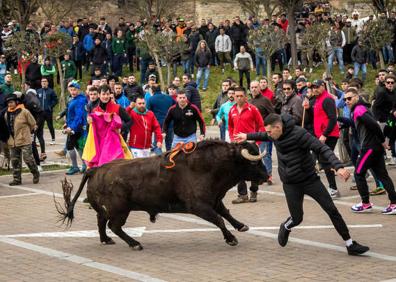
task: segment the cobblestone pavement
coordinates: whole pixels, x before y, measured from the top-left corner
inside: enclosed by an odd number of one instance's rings
[[[155,224],[149,223],[149,216],[142,212],[132,212],[124,228],[145,246],[143,251],[134,251],[118,238],[114,238],[116,245],[101,246],[96,231],[96,215],[88,206],[80,202],[76,205],[74,222],[71,228],[67,229],[59,224],[53,198],[61,197],[60,180],[64,178],[64,171],[43,173],[40,184],[33,185],[31,175],[23,174],[23,186],[11,187],[6,184],[11,180],[10,176],[0,176],[0,281],[182,281],[288,281],[292,279],[296,281],[348,281],[352,280],[367,281],[382,281],[396,278],[396,216],[382,216],[379,209],[388,203],[386,194],[371,198],[377,208],[372,214],[352,214],[349,210],[351,205],[359,201],[356,191],[349,191],[350,182],[344,183],[338,181],[342,197],[335,202],[350,228],[353,238],[363,244],[369,245],[372,251],[363,257],[351,257],[346,254],[344,243],[332,227],[329,219],[314,201],[307,197],[304,204],[305,216],[303,224],[292,232],[289,244],[284,248],[279,246],[276,239],[279,224],[287,218],[288,212],[279,179],[275,173],[273,186],[264,185],[260,186],[259,202],[232,206],[231,201],[237,193],[233,189],[225,196],[225,203],[235,217],[251,227],[250,232],[242,233],[232,231],[238,238],[240,244],[234,248],[225,244],[221,234],[213,225],[187,214],[161,214]],[[62,139],[57,146],[48,146],[49,163],[62,161],[51,152],[62,148]],[[68,177],[77,187],[82,175]],[[396,181],[396,168],[389,168],[390,176]],[[375,182],[369,181],[371,188]]]

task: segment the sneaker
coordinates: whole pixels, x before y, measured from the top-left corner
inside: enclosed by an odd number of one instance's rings
[[[291,231],[287,229],[286,228],[283,222],[280,226],[278,234],[278,241],[279,245],[283,247],[287,245],[289,235]]]
[[[38,165],[37,168],[39,172],[42,172],[43,170],[42,166],[40,165]]]
[[[386,192],[386,190],[382,187],[377,187],[371,191],[370,194],[371,195],[373,196],[378,195],[385,194]]]
[[[371,203],[366,204],[364,203],[359,203],[355,205],[354,204],[351,208],[351,211],[357,213],[363,213],[372,212],[373,208],[372,210],[373,204]]]
[[[50,143],[50,145],[55,145],[56,144],[54,138]]]
[[[385,208],[382,212],[382,214],[387,215],[396,215],[396,204],[389,204],[387,208]]]
[[[66,175],[73,175],[80,172],[80,169],[77,167],[71,167],[66,173]]]
[[[351,186],[350,185],[350,190],[358,190],[357,186],[355,185]]]
[[[271,186],[272,184],[273,186],[273,181],[272,176],[269,176],[267,181],[267,185]]]
[[[251,203],[256,202],[257,202],[257,192],[250,192],[250,197],[249,202],[253,202]]]
[[[65,157],[66,156],[66,152],[64,150],[60,150],[62,151],[55,152],[55,154],[61,157]]]
[[[369,247],[361,245],[355,241],[354,240],[351,246],[346,247],[349,255],[351,255],[355,256],[360,255],[368,251],[369,251]]]
[[[390,160],[387,164],[391,166],[392,166],[396,165],[396,157],[392,157],[391,159],[390,157]]]
[[[238,195],[238,197],[232,201],[232,204],[236,204],[247,203],[249,202],[248,196],[246,195]]]
[[[22,183],[23,182],[16,180],[14,180],[10,182],[9,185],[12,186],[21,185]]]
[[[331,198],[335,199],[333,198],[339,198],[340,196],[340,195],[339,191],[335,189],[329,188],[328,191],[331,197]]]
[[[87,169],[87,167],[85,163],[83,163],[81,167],[81,173],[85,173]]]
[[[38,184],[39,182],[40,177],[40,173],[37,173],[33,175],[33,184]]]

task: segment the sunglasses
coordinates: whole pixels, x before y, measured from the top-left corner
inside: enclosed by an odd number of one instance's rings
[[[354,96],[350,96],[352,97],[346,97],[342,100],[347,101],[351,101]]]
[[[396,82],[392,81],[386,81],[386,84],[390,84],[392,85]]]
[[[289,91],[293,89],[290,88],[283,88],[284,91]]]

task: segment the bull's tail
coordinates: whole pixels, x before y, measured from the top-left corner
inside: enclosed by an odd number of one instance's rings
[[[66,227],[70,227],[74,218],[74,207],[87,181],[91,175],[92,169],[84,173],[84,174],[82,179],[78,190],[71,201],[71,195],[73,188],[73,184],[66,179],[61,180],[63,193],[64,203],[63,205],[55,200],[55,194],[54,199],[55,206],[60,216],[59,220],[63,225],[66,221]]]

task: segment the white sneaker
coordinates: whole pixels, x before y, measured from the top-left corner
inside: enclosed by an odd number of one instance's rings
[[[43,169],[40,164],[39,166],[38,164],[37,168],[39,172],[43,172]]]
[[[339,191],[331,188],[328,188],[328,191],[331,197],[331,198],[335,199],[333,198],[339,198],[340,196],[340,195]]]
[[[389,165],[393,166],[396,165],[396,157],[394,157],[390,158],[390,161],[388,162],[388,166]]]
[[[55,145],[55,143],[56,145],[55,140],[52,140],[50,143],[50,145]]]

